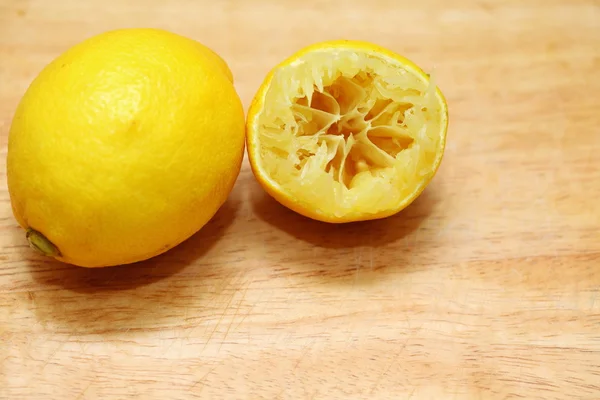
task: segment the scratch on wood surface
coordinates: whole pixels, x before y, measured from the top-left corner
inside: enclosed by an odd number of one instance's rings
[[[93,382],[94,381],[90,381],[88,384],[78,396],[76,399],[77,400],[83,399],[88,389],[92,386]]]
[[[255,309],[257,304],[263,304],[262,300],[264,295],[267,291],[265,290],[261,290],[258,287],[259,291],[259,296],[257,300],[253,302],[251,307],[248,307],[248,311],[243,315],[240,321],[236,326],[236,330],[240,328],[240,327],[246,319]]]
[[[311,344],[309,344],[305,345],[303,350],[300,356],[294,366],[292,372],[293,374],[297,370],[300,364],[305,357],[311,349],[312,343],[314,343],[314,338]]]
[[[179,337],[179,339],[176,335],[171,338],[170,339],[170,344],[163,350],[163,354],[167,355],[176,342],[179,340],[180,344],[183,340],[183,338]]]
[[[215,371],[217,369],[218,365],[213,367],[206,373],[197,381],[190,387],[190,390],[194,389],[194,388],[200,384],[201,384],[200,390],[200,394],[203,390],[205,385],[204,383],[209,375]]]
[[[238,303],[233,315],[228,325],[224,336],[220,343],[218,352],[219,350],[219,353],[224,342],[228,336],[231,328],[235,320],[238,316],[239,315],[241,306],[245,299],[251,282],[245,285],[245,289],[243,290],[241,298]],[[235,296],[233,294],[232,298]],[[225,312],[228,309],[226,308]]]
[[[68,343],[72,336],[73,335],[69,335],[61,344],[57,346],[57,347],[50,355],[46,360],[44,364],[41,369],[42,373],[46,367],[49,363],[62,348]]]
[[[230,306],[236,293],[234,290],[231,295],[229,297],[227,304],[224,308],[215,326],[209,336],[204,345],[203,350],[204,351],[212,339],[212,338],[220,325]]]
[[[399,350],[393,357],[379,377],[376,380],[373,384],[370,391],[369,390],[369,395],[372,395],[375,391],[385,376],[396,362],[404,351],[407,346],[408,343],[411,338],[411,334],[410,336],[409,334],[403,345]]]

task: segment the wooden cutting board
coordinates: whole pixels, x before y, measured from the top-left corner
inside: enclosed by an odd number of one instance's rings
[[[166,28],[206,43],[225,58],[234,72],[237,88],[246,108],[268,69],[301,47],[320,40],[347,38],[370,40],[402,53],[433,73],[449,102],[450,124],[447,151],[439,173],[424,194],[404,212],[387,220],[339,226],[316,223],[283,208],[263,193],[246,164],[228,201],[204,230],[167,254],[133,266],[98,270],[76,268],[38,257],[29,248],[11,213],[4,160],[1,165],[0,209],[0,399],[400,399],[600,399],[600,11],[598,0],[412,1],[266,1],[0,0],[0,143],[3,160],[13,112],[28,84],[44,65],[75,42],[108,29],[135,26]]]

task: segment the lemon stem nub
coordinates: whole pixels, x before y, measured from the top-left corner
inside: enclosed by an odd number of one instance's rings
[[[26,237],[28,241],[31,248],[32,248],[41,254],[51,257],[59,256],[60,252],[58,248],[49,240],[45,236],[39,232],[33,229],[29,228],[26,233]]]

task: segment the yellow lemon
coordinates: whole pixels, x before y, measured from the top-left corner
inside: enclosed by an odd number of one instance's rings
[[[446,99],[427,74],[407,58],[369,42],[340,40],[317,43],[302,49],[272,69],[263,82],[250,107],[246,124],[249,161],[256,179],[268,193],[285,206],[305,216],[322,221],[337,223],[383,218],[399,212],[417,198],[437,172],[444,153],[448,120]]]
[[[226,200],[239,174],[245,146],[244,111],[227,64],[215,53],[197,41],[167,31],[155,29],[123,29],[102,33],[76,44],[47,65],[32,82],[18,106],[10,129],[7,162],[8,185],[14,214],[20,225],[25,228],[31,247],[65,262],[86,267],[98,267],[132,263],[155,256],[182,242],[200,229]]]

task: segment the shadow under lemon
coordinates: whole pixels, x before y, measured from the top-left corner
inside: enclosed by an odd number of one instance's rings
[[[253,185],[251,196],[254,214],[270,226],[277,228],[266,231],[260,239],[268,262],[289,274],[299,275],[312,279],[323,279],[330,282],[360,284],[373,283],[376,278],[375,274],[389,267],[408,268],[419,249],[415,234],[431,214],[439,200],[434,185],[429,185],[427,189],[405,209],[395,215],[381,219],[339,224],[321,222],[303,216],[283,206],[267,194],[257,185]],[[363,275],[357,280],[357,273]],[[412,244],[407,238],[413,237]]]
[[[28,294],[39,322],[47,329],[68,334],[94,333],[103,335],[133,330],[143,330],[190,323],[204,313],[210,312],[210,308],[198,303],[198,299],[207,296],[217,296],[226,269],[217,267],[222,260],[210,252],[218,243],[234,220],[239,201],[231,196],[201,230],[179,245],[156,257],[133,264],[111,267],[90,269],[73,266],[56,261],[49,261],[28,253],[31,275],[35,282],[42,285],[42,289]]]

